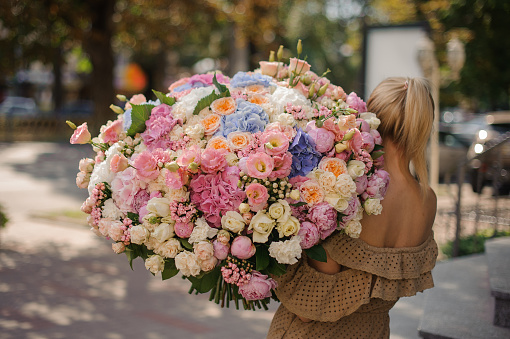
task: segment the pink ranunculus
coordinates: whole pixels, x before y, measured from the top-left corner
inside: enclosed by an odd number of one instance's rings
[[[317,227],[319,231],[322,240],[326,239],[336,228],[337,212],[329,203],[325,202],[321,202],[313,206],[309,211],[308,217]]]
[[[366,150],[368,153],[372,152],[375,146],[374,138],[373,137],[370,133],[366,132],[361,132],[362,140],[362,148]]]
[[[122,127],[123,123],[121,120],[116,120],[108,126],[103,132],[102,134],[102,138],[105,143],[114,143],[118,141],[119,139],[119,135],[122,131]]]
[[[359,118],[357,119],[356,120],[356,125],[358,129],[362,132],[368,132],[370,131],[370,127],[369,123],[366,120]]]
[[[318,243],[320,239],[320,236],[318,228],[313,223],[306,221],[301,223],[298,235],[301,239],[300,244],[302,249],[308,249],[312,247]]]
[[[375,129],[371,129],[370,132],[371,135],[373,136],[375,144],[381,145],[382,143],[382,138],[379,132]]]
[[[281,155],[273,157],[274,163],[274,168],[269,177],[269,179],[279,178],[281,179],[286,177],[290,174],[291,170],[292,162],[292,154],[288,152],[285,153]]]
[[[368,183],[368,179],[366,175],[361,175],[363,176],[358,177],[355,179],[354,179],[356,186],[356,192],[359,196],[360,195],[366,190]]]
[[[365,102],[354,92],[351,92],[347,97],[346,102],[349,107],[354,109],[358,111],[358,114],[363,113],[367,111]]]
[[[335,140],[335,134],[332,132],[324,128],[311,128],[308,132],[309,136],[314,140],[315,144],[315,149],[321,153],[325,153],[329,151],[333,148]]]
[[[338,86],[334,86],[334,87],[331,92],[331,99],[336,100],[342,99],[344,102],[347,97],[346,93],[345,92],[342,87]]]
[[[255,246],[249,237],[245,236],[237,236],[233,241],[230,250],[232,254],[239,259],[249,259],[255,254],[256,250]]]
[[[86,122],[84,123],[78,127],[76,129],[70,139],[70,143],[73,144],[86,144],[90,142],[91,140],[91,135],[89,131],[88,130],[87,124]]]
[[[118,173],[113,180],[111,184],[112,196],[117,206],[121,211],[126,212],[135,212],[136,210],[134,207],[134,198],[135,196],[141,188],[142,184],[137,177],[135,168],[129,167],[123,171]]]
[[[222,260],[226,259],[229,253],[230,249],[227,242],[227,244],[225,244],[217,240],[213,240],[214,255],[217,259]]]
[[[289,69],[294,72],[298,74],[303,74],[309,71],[310,69],[310,64],[304,60],[299,59],[295,58],[290,58],[289,63]]]
[[[115,173],[117,173],[125,170],[128,166],[128,159],[122,154],[116,154],[111,158],[110,165],[110,170]]]
[[[277,288],[277,282],[266,275],[264,275],[257,271],[252,271],[250,281],[246,284],[239,287],[239,293],[247,300],[259,300],[267,298],[271,296],[271,289]]]
[[[361,152],[362,147],[363,143],[362,135],[358,129],[355,129],[354,135],[352,137],[348,142],[348,146],[349,146],[351,150],[357,153]]]
[[[203,172],[208,173],[215,173],[222,170],[227,166],[227,161],[224,152],[214,149],[210,148],[204,150],[201,156],[201,168]]]
[[[248,203],[250,206],[252,211],[257,212],[262,209],[266,206],[269,195],[266,187],[258,183],[252,183],[247,186],[245,191],[248,198]]]
[[[267,154],[272,155],[280,155],[287,152],[289,145],[289,141],[286,135],[281,132],[273,132],[265,133],[262,137],[262,141],[265,146],[265,150]]]
[[[142,180],[147,182],[156,179],[159,175],[159,170],[158,163],[150,151],[144,151],[138,155],[134,161],[133,165],[136,170],[137,177]]]
[[[185,223],[181,222],[176,222],[174,226],[174,231],[177,236],[181,238],[189,238],[194,228],[194,227],[193,223],[189,222]]]
[[[79,171],[76,178],[76,186],[82,189],[87,188],[90,180],[90,173],[85,172],[83,171]]]
[[[246,166],[247,174],[252,177],[259,179],[264,179],[268,178],[272,171],[274,167],[274,160],[268,154],[261,152],[257,152],[257,153],[250,155],[246,161]]]

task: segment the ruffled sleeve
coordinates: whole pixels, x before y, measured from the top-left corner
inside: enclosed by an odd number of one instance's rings
[[[437,253],[437,246],[432,235],[426,242],[419,246],[406,248],[379,248],[368,245],[360,239],[353,239],[341,233],[328,239],[322,244],[329,253],[333,260],[348,269],[332,275],[319,272],[308,265],[306,257],[302,258],[298,264],[288,267],[286,275],[276,278],[279,286],[276,292],[282,304],[290,311],[300,316],[319,321],[335,321],[354,312],[363,305],[369,303],[371,298],[379,298],[385,300],[396,300],[400,297],[411,296],[418,292],[433,287],[431,271],[435,264]]]

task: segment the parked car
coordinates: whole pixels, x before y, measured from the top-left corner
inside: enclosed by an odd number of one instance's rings
[[[466,159],[467,154],[470,144],[457,134],[448,131],[440,130],[439,133],[439,178],[446,181],[448,177],[456,175],[460,163]]]
[[[494,180],[497,179],[499,193],[508,194],[510,189],[510,111],[500,111],[498,112],[491,112],[486,114],[484,123],[478,131],[472,144],[468,152],[468,159],[474,159],[470,161],[471,181],[473,191],[480,193],[484,185],[492,185]]]
[[[0,105],[0,117],[13,118],[31,118],[35,117],[39,115],[39,110],[33,98],[13,96],[8,96]]]

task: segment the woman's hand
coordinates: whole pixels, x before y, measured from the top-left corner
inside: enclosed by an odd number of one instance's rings
[[[340,265],[331,258],[327,250],[326,252],[327,258],[327,262],[322,262],[314,260],[310,258],[308,258],[308,265],[320,272],[332,275],[337,273],[341,271],[342,266]]]
[[[307,323],[312,321],[311,319],[305,318],[297,315],[298,318],[303,322]]]

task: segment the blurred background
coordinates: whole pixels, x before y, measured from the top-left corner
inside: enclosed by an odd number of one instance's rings
[[[297,39],[303,41],[303,53],[318,75],[330,68],[329,79],[347,92],[357,92],[366,100],[374,86],[385,77],[397,75],[429,77],[435,88],[436,120],[429,151],[432,184],[438,196],[438,212],[434,228],[442,259],[483,252],[485,240],[510,234],[510,34],[510,0],[194,0],[10,0],[0,2],[0,232],[0,338],[167,338],[169,333],[197,338],[263,337],[277,304],[266,314],[251,315],[217,308],[205,299],[187,298],[186,287],[176,281],[166,285],[149,275],[139,262],[133,274],[123,257],[113,256],[108,243],[95,238],[87,229],[84,214],[78,209],[88,193],[73,184],[80,158],[93,156],[89,147],[67,145],[72,131],[64,121],[87,122],[93,131],[116,115],[108,108],[120,93],[128,97],[139,92],[153,99],[152,88],[165,93],[169,85],[180,78],[216,69],[227,75],[254,69],[282,44],[285,58],[294,57]],[[456,336],[434,330],[443,338],[508,337],[509,332],[494,332],[489,318],[486,333],[479,321],[492,311],[490,297],[473,300],[474,290],[456,283],[470,281],[477,286],[484,286],[479,295],[488,295],[487,271],[471,271],[477,276],[457,277],[455,268],[443,266],[447,274],[435,276],[436,285],[463,292],[479,307],[482,313],[459,314],[457,320],[464,319]],[[417,338],[419,322],[423,333],[429,331],[424,295],[399,302],[392,312],[392,338]],[[446,306],[428,312],[439,317],[452,314]],[[467,308],[442,295],[441,299],[456,307],[454,313]],[[478,262],[465,267],[479,267]],[[458,272],[472,272],[461,267]],[[167,307],[177,302],[181,307]]]

